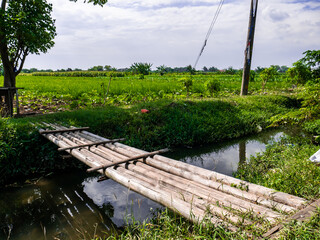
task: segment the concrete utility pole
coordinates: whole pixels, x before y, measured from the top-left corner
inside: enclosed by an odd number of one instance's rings
[[[247,95],[250,76],[250,72],[252,56],[253,47],[256,18],[257,14],[258,0],[251,0],[251,5],[249,23],[247,39],[247,43],[245,51],[245,58],[243,72],[242,82],[241,91],[240,95]]]

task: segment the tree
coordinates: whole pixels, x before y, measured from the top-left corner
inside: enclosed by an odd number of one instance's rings
[[[103,71],[104,67],[103,69],[103,66],[99,65],[97,66],[93,66],[93,67],[88,69],[88,71]]]
[[[162,77],[167,71],[168,67],[164,65],[161,65],[157,67],[157,71]]]
[[[281,68],[279,65],[272,65],[269,67],[273,67],[276,71],[276,72],[280,72]]]
[[[289,81],[295,84],[305,84],[308,80],[312,79],[312,74],[310,68],[305,64],[301,61],[300,60],[294,63],[293,62],[293,67],[288,69],[287,73],[286,71],[287,78]]]
[[[272,67],[266,68],[260,73],[260,77],[262,81],[262,93],[264,90],[265,86],[268,80],[269,81],[273,81],[275,78],[277,74],[277,70],[274,66],[270,66]]]
[[[227,67],[229,68],[225,70],[225,73],[228,74],[233,75],[237,73],[237,70],[235,69],[231,66],[229,67]]]
[[[195,68],[194,68],[190,65],[189,64],[186,68],[186,71],[190,73],[192,75],[194,75],[196,71]]]
[[[211,72],[219,72],[219,69],[216,67],[213,66],[209,68],[208,71]]]
[[[105,71],[112,71],[113,68],[109,65],[105,65],[104,68]]]
[[[285,73],[289,68],[290,67],[284,65],[280,67],[280,71],[278,72],[282,73]]]
[[[130,71],[135,74],[138,74],[147,75],[151,72],[151,68],[152,64],[148,63],[133,63],[130,68]]]
[[[4,87],[16,87],[16,76],[21,72],[26,58],[28,54],[37,54],[44,53],[54,45],[53,39],[57,33],[54,24],[55,20],[51,18],[52,5],[43,0],[22,0],[18,1],[2,0],[0,14],[0,53],[3,64],[4,72]]]
[[[306,65],[311,69],[312,76],[314,79],[319,78],[320,78],[320,50],[309,50],[305,52],[304,51],[305,56],[301,59],[298,61],[300,61]]]
[[[258,66],[254,71],[258,74],[259,74],[266,68]]]
[[[17,1],[13,0],[1,0],[0,11],[0,56],[3,64],[4,76],[4,87],[16,87],[16,76],[22,71],[27,55],[34,54],[46,53],[54,44],[53,40],[56,35],[55,20],[51,18],[52,4],[48,4],[46,0],[21,0]],[[83,0],[86,2],[101,6],[105,4],[108,0]],[[13,102],[6,98],[6,105],[9,106],[8,101]],[[8,111],[12,112],[12,105]],[[78,0],[70,0],[75,2]],[[8,96],[12,98],[14,96]]]

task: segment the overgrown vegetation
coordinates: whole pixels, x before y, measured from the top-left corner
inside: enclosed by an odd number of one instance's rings
[[[239,168],[236,177],[251,182],[294,195],[309,199],[315,199],[320,196],[320,169],[317,165],[307,159],[316,152],[320,148],[312,144],[311,140],[301,137],[297,137],[295,138],[283,138],[279,142],[269,145],[264,153],[260,153],[255,157],[251,157],[249,161],[239,166]]]
[[[7,147],[2,148],[0,167],[7,169],[0,179],[5,180],[9,177],[23,176],[29,171],[25,172],[26,164],[30,164],[28,169],[37,169],[39,165],[50,161],[53,165],[47,164],[45,168],[54,168],[56,163],[55,158],[55,151],[36,131],[32,130],[32,126],[28,126],[28,122],[37,121],[62,122],[63,124],[79,126],[89,126],[94,133],[111,138],[126,137],[126,144],[147,150],[151,150],[162,147],[206,144],[237,137],[256,132],[259,128],[268,126],[267,120],[275,114],[284,113],[296,105],[289,97],[273,96],[251,96],[246,98],[235,97],[223,100],[189,101],[178,101],[166,100],[137,104],[127,108],[112,106],[99,109],[90,109],[59,113],[25,119],[1,120],[0,131],[0,143]],[[140,113],[142,108],[149,109],[149,114]],[[15,159],[15,163],[10,163],[11,159]],[[43,145],[44,149],[40,149]]]

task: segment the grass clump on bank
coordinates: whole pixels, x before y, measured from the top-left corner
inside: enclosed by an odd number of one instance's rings
[[[268,146],[265,152],[258,154],[254,157],[251,157],[249,162],[246,162],[239,166],[238,170],[235,176],[244,180],[294,195],[309,199],[315,199],[320,196],[320,167],[308,160],[310,156],[316,152],[320,147],[312,144],[310,140],[304,139],[300,137],[286,137],[288,138],[283,138],[278,142]]]
[[[122,232],[118,235],[109,236],[106,240],[127,239],[231,239],[238,235],[228,231],[222,226],[214,226],[211,222],[207,221],[197,224],[192,223],[179,215],[167,209],[162,210],[164,211],[154,211],[152,219],[151,217],[150,222],[145,222],[141,223],[137,222],[134,222],[126,226]],[[245,239],[243,235],[243,237],[237,239]],[[97,238],[96,240],[101,239],[103,238]]]
[[[204,222],[197,224],[192,223],[167,209],[163,209],[165,210],[157,212],[150,221],[141,223],[137,222],[132,223],[126,226],[122,232],[118,234],[103,238],[99,237],[94,238],[94,240],[104,240],[128,239],[132,240],[165,239],[234,239],[240,240],[255,239],[260,239],[262,234],[266,232],[271,227],[267,225],[256,225],[248,229],[239,228],[239,230],[235,232],[228,231],[225,226],[215,226],[209,222]],[[320,239],[320,234],[319,230],[320,224],[320,208],[318,208],[312,218],[305,222],[297,222],[293,220],[285,224],[282,230],[277,235],[276,239]]]

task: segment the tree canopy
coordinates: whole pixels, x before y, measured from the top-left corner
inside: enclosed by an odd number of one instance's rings
[[[30,0],[10,1],[2,0],[0,12],[0,52],[4,70],[5,80],[5,86],[15,87],[15,78],[21,71],[26,58],[29,53],[36,54],[44,53],[54,45],[53,40],[56,34],[55,21],[51,18],[52,5],[43,0]]]

